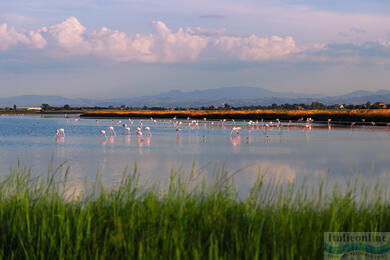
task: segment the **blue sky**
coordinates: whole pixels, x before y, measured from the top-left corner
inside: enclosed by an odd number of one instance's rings
[[[390,89],[390,3],[386,1],[286,0],[272,1],[254,0],[232,1],[213,0],[184,1],[174,0],[90,0],[82,1],[28,0],[10,1],[0,0],[0,85],[3,96],[30,94],[40,94],[98,98],[146,95],[177,89],[185,91],[230,86],[250,86],[261,87],[276,91],[288,91],[334,95],[361,89],[371,90]]]

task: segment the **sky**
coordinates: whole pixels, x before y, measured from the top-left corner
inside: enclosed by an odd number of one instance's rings
[[[157,94],[175,89],[184,91],[237,86],[260,87],[275,91],[336,95],[358,90],[390,89],[390,1],[366,0],[278,0],[274,1],[256,0],[199,0],[195,1],[181,0],[26,0],[10,1],[0,0],[0,88],[2,97],[30,94],[45,95],[58,95],[66,97],[109,98]]]

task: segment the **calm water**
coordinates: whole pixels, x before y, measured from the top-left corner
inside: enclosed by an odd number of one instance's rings
[[[150,126],[152,137],[146,137],[145,129],[143,139],[136,137],[135,128],[140,125],[140,120],[134,120],[134,124],[131,128],[131,136],[126,135],[124,128],[120,126],[118,120],[104,119],[97,123],[95,119],[55,118],[45,118],[38,116],[2,116],[0,120],[0,172],[7,175],[11,166],[16,165],[18,158],[36,174],[46,174],[49,160],[53,157],[55,165],[65,161],[71,166],[71,174],[73,178],[86,179],[95,177],[98,172],[102,174],[105,180],[114,182],[118,180],[126,167],[133,168],[136,161],[142,178],[149,180],[165,180],[172,169],[181,169],[188,172],[195,161],[197,171],[211,176],[216,167],[223,167],[231,172],[237,171],[236,180],[244,188],[256,179],[259,170],[267,175],[285,180],[301,179],[305,176],[312,178],[327,176],[332,180],[344,180],[348,177],[360,174],[361,178],[369,180],[388,180],[390,175],[390,132],[381,127],[349,128],[334,128],[330,130],[326,127],[313,125],[312,131],[301,128],[274,127],[266,132],[260,125],[252,130],[240,129],[240,137],[231,138],[232,122],[227,122],[223,125],[218,121],[205,123],[201,121],[198,128],[194,127],[188,128],[188,120],[183,120],[182,130],[178,136],[175,128],[168,120],[158,120],[156,124],[147,119],[143,119],[143,127]],[[106,130],[111,125],[115,126],[116,136],[105,139],[98,130]],[[65,128],[66,137],[55,138],[55,131],[59,128]],[[122,120],[122,123],[130,124],[128,120]],[[245,122],[235,122],[241,125]]]

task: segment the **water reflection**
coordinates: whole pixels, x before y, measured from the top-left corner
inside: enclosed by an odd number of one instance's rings
[[[183,144],[182,143],[182,139],[181,135],[176,135],[176,143],[179,145]]]
[[[130,135],[126,135],[125,137],[125,141],[126,145],[130,146],[131,144],[131,140]]]
[[[56,135],[55,139],[57,143],[64,143],[65,141],[65,137],[63,136],[58,136]]]
[[[118,120],[76,120],[67,118],[9,117],[1,117],[0,128],[0,169],[2,174],[7,173],[10,165],[15,163],[18,157],[35,172],[39,174],[46,172],[49,159],[53,156],[56,163],[68,161],[73,176],[82,178],[95,176],[100,171],[108,181],[113,181],[122,174],[127,165],[131,167],[136,161],[142,178],[156,180],[169,177],[170,169],[181,167],[186,170],[190,170],[193,162],[200,166],[209,165],[202,170],[206,174],[213,175],[215,165],[224,165],[230,171],[242,169],[237,180],[244,187],[251,186],[259,171],[286,181],[301,180],[307,175],[313,178],[327,175],[333,180],[344,180],[346,176],[361,174],[361,179],[368,180],[389,179],[390,171],[390,163],[388,156],[390,149],[390,137],[389,126],[383,127],[367,123],[367,127],[357,126],[343,128],[333,124],[315,125],[306,128],[306,121],[299,124],[288,122],[265,122],[260,120],[251,122],[235,121],[206,121],[178,120],[122,120],[121,125]],[[65,128],[66,136],[57,136],[53,141],[53,133],[60,128]],[[106,138],[98,132],[102,129],[108,130],[113,126],[116,136],[113,131]],[[136,127],[144,129],[145,136],[136,136]],[[150,127],[150,135],[146,132],[146,127]],[[237,134],[232,128],[238,126]]]

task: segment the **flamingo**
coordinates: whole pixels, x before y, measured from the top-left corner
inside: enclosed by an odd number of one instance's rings
[[[126,134],[129,135],[131,134],[130,128],[129,127],[125,127]]]
[[[116,137],[116,133],[113,126],[109,127],[108,126],[109,133],[114,134]]]
[[[353,122],[351,124],[351,130],[355,125],[357,123]]]
[[[137,136],[142,137],[142,132],[140,127],[138,127],[137,126],[136,131]]]
[[[241,127],[233,127],[231,132],[230,135],[234,134],[232,135],[236,136],[239,135],[239,129],[240,131]]]
[[[59,135],[64,136],[65,136],[65,133],[63,128],[60,128],[56,130],[56,136],[61,136]]]
[[[178,135],[182,130],[182,128],[181,127],[177,127],[176,130],[176,134]]]
[[[150,136],[152,135],[150,129],[150,127],[145,127],[146,132],[147,130],[147,135]]]
[[[279,128],[280,128],[280,121],[277,117],[276,122],[276,127]]]
[[[99,133],[101,134],[106,138],[107,138],[106,131],[104,130],[100,130]]]

